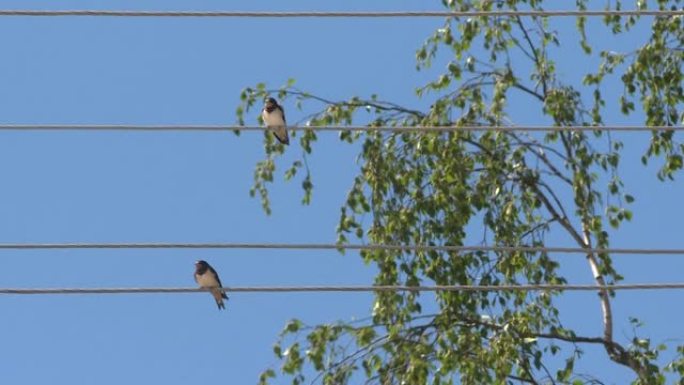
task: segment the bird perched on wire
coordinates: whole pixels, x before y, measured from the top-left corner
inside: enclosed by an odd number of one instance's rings
[[[289,145],[289,139],[287,130],[284,110],[273,97],[269,97],[266,102],[262,111],[262,118],[268,128],[272,130],[275,136],[280,143],[287,145]]]
[[[225,309],[225,307],[223,299],[229,299],[222,289],[221,282],[217,273],[205,260],[198,260],[195,264],[196,269],[194,275],[195,280],[201,288],[207,288],[211,289],[211,293],[213,296],[219,309]]]

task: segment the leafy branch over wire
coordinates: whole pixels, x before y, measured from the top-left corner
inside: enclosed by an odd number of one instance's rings
[[[340,243],[354,236],[370,243],[395,244],[462,245],[467,238],[478,237],[486,244],[512,246],[543,246],[550,232],[585,249],[609,247],[609,232],[633,217],[627,206],[635,199],[625,191],[618,174],[623,145],[599,129],[592,132],[564,132],[536,133],[452,131],[415,133],[341,132],[340,139],[358,147],[358,170],[341,210],[337,233]],[[580,346],[601,345],[608,359],[633,371],[636,384],[663,384],[666,369],[684,376],[684,348],[678,347],[679,357],[666,366],[658,362],[663,346],[652,347],[647,337],[618,342],[613,333],[612,291],[603,291],[599,297],[602,337],[582,337],[563,325],[553,294],[440,292],[430,296],[413,293],[375,293],[371,320],[363,326],[347,323],[318,325],[303,331],[301,321],[288,323],[274,352],[283,362],[282,371],[296,385],[305,381],[305,373],[314,372],[313,383],[347,384],[364,376],[366,383],[390,384],[409,383],[583,383],[587,377],[575,371],[574,363],[582,357]],[[614,106],[626,115],[635,112],[638,97],[647,124],[672,126],[683,119],[682,67],[684,40],[683,18],[655,18],[647,42],[629,54],[601,51],[599,69],[586,75],[582,84],[571,84],[558,74],[554,57],[561,40],[547,18],[486,17],[463,20],[450,18],[417,50],[417,69],[428,70],[434,62],[446,61],[446,71],[416,91],[419,97],[431,95],[435,100],[425,112],[372,97],[335,101],[296,89],[292,80],[277,90],[262,84],[243,90],[237,113],[239,122],[268,95],[294,99],[296,107],[308,112],[307,126],[363,124],[389,126],[443,125],[447,126],[502,125],[510,119],[512,97],[538,105],[538,118],[551,119],[557,126],[600,125],[607,108]],[[418,285],[427,281],[439,285],[472,284],[565,283],[554,257],[542,252],[466,252],[363,250],[360,257],[377,268],[376,285]],[[671,179],[682,166],[683,147],[674,141],[673,132],[653,133],[642,161],[661,156],[664,162],[657,176]],[[264,135],[266,159],[256,165],[252,195],[260,194],[265,212],[270,213],[268,190],[283,148],[268,134]],[[621,281],[609,254],[587,252],[588,267],[596,284],[603,285]],[[541,10],[543,1],[479,1],[449,0],[444,5],[458,11],[514,8],[518,5]],[[318,136],[307,129],[299,140],[303,155],[284,172],[289,180],[304,166]],[[612,34],[623,34],[635,26],[638,18],[608,17],[603,21]],[[616,103],[608,104],[600,91],[607,81],[622,81],[626,90]],[[593,50],[586,36],[584,18],[577,19],[581,47],[588,56]],[[305,204],[311,201],[313,185],[308,169],[302,180]],[[565,366],[553,373],[554,356],[563,357]],[[662,10],[681,1],[656,1]],[[261,383],[276,375],[271,368],[263,373]],[[423,309],[438,310],[426,319]],[[585,8],[586,1],[578,0],[578,8]]]

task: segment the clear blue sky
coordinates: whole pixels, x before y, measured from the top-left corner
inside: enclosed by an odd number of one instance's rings
[[[436,19],[289,19],[3,18],[0,24],[0,123],[233,124],[240,89],[262,81],[276,87],[295,77],[299,87],[333,99],[377,93],[388,100],[416,106],[412,91],[429,77],[415,71],[414,50],[442,22]],[[0,242],[329,242],[335,239],[334,231],[343,199],[356,169],[354,147],[339,142],[334,133],[323,133],[310,160],[315,186],[313,205],[302,207],[299,183],[275,183],[272,190],[273,215],[268,218],[248,195],[254,164],[263,156],[261,133],[245,133],[239,137],[228,133],[0,132]],[[203,294],[171,295],[67,296],[0,296],[0,383],[13,384],[254,383],[260,371],[276,363],[270,350],[278,332],[287,320],[296,316],[310,323],[365,317],[370,311],[371,297],[364,294],[233,294],[225,312],[218,312],[210,296]],[[226,286],[269,285],[371,284],[374,270],[364,266],[356,253],[307,251],[175,250],[0,251],[0,287],[193,287],[193,262],[201,257],[215,266]],[[658,183],[653,166],[645,169],[638,160],[646,134],[617,134],[628,144],[622,175],[635,198],[635,219],[612,238],[614,247],[681,247],[682,183]],[[58,9],[227,10],[440,10],[438,1],[294,1],[285,6],[276,1],[244,2],[158,0],[154,1],[60,1]],[[632,334],[626,316],[636,316],[646,321],[645,333],[659,343],[669,338],[682,343],[680,292],[634,292],[617,294],[615,335],[623,342]],[[615,263],[628,282],[679,281],[684,265],[679,257],[617,256]],[[591,335],[599,335],[600,314],[596,294],[567,294],[562,302],[564,320]],[[581,367],[588,372],[605,373],[608,383],[625,383],[626,372],[609,363],[602,352],[589,352],[596,360]],[[590,274],[581,256],[560,256],[571,283],[591,283]],[[573,50],[560,65],[566,76],[577,77],[576,67],[588,62],[575,52],[574,35],[565,35]],[[2,9],[56,9],[53,1],[0,1]],[[606,122],[639,124],[643,122],[611,114]],[[522,107],[516,114],[525,123],[538,123]],[[290,123],[304,115],[286,104]],[[284,156],[285,162],[301,155],[295,145]],[[604,40],[604,33],[593,37],[606,44],[624,44]],[[254,112],[247,122],[257,123]]]

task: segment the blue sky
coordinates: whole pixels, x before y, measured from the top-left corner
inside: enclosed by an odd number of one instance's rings
[[[232,124],[240,90],[261,81],[276,87],[295,77],[300,88],[334,99],[375,93],[402,104],[421,105],[412,91],[430,77],[415,71],[415,49],[442,22],[436,19],[276,19],[30,18],[2,18],[0,37],[3,55],[0,65],[0,123]],[[312,206],[302,207],[299,183],[276,182],[272,189],[273,216],[264,215],[257,200],[248,197],[254,164],[263,156],[261,133],[233,133],[27,132],[0,133],[0,242],[332,242],[342,200],[356,171],[354,147],[339,142],[335,133],[323,133],[309,162],[316,184]],[[313,323],[364,317],[369,313],[372,298],[365,294],[233,294],[225,312],[218,312],[209,294],[92,296],[2,296],[0,326],[0,383],[39,384],[202,383],[254,383],[260,371],[276,363],[270,350],[278,332],[292,316]],[[200,257],[212,263],[227,286],[271,285],[370,284],[374,273],[352,251],[343,256],[330,251],[172,250],[0,251],[0,287],[114,287],[193,286],[193,262]],[[622,175],[635,198],[635,220],[616,233],[612,244],[617,247],[680,247],[682,183],[658,183],[653,166],[643,167],[639,161],[647,134],[616,134],[627,143]],[[407,1],[295,1],[284,7],[281,2],[161,1],[16,1],[0,1],[1,9],[296,10],[440,10],[439,2]],[[626,317],[637,316],[646,321],[645,334],[660,342],[671,338],[682,344],[683,333],[675,320],[684,317],[678,292],[621,292],[615,302],[617,336],[622,343],[632,334]],[[629,282],[678,281],[684,265],[679,257],[616,256],[615,264]],[[566,322],[597,336],[600,316],[596,294],[567,294],[561,302]],[[603,352],[588,352],[597,360],[584,364],[587,372],[606,373],[608,383],[625,383],[627,372],[609,364]],[[590,274],[581,256],[560,256],[571,283],[591,283]],[[570,52],[560,68],[570,77],[579,76],[575,68],[588,63],[582,56]],[[517,110],[521,123],[534,124],[538,111]],[[640,124],[638,119],[608,114],[607,123]],[[282,164],[301,155],[295,145],[285,154]],[[605,44],[624,44],[598,33],[592,37]],[[286,104],[290,123],[304,115]],[[247,122],[257,123],[254,112]]]

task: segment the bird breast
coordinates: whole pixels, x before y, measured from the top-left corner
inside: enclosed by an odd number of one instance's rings
[[[278,109],[273,110],[275,111],[268,113],[270,112],[264,111],[264,112],[262,117],[267,126],[281,126],[285,125],[282,112]]]
[[[216,279],[209,273],[207,271],[207,273],[200,275],[196,275],[196,280],[200,287],[218,287],[218,283]]]

